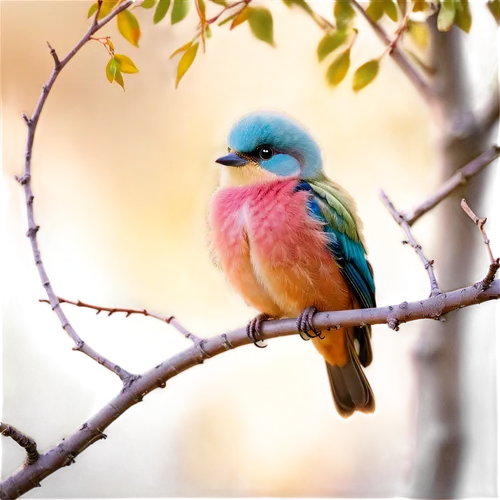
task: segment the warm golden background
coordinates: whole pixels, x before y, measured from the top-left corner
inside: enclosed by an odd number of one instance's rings
[[[274,108],[296,117],[314,133],[322,147],[328,174],[354,194],[365,224],[380,305],[420,299],[428,295],[427,275],[411,249],[399,243],[404,237],[376,195],[383,187],[401,209],[422,201],[439,183],[434,150],[436,135],[430,114],[410,83],[387,57],[376,82],[355,96],[347,82],[332,92],[324,80],[327,65],[318,63],[315,51],[323,33],[302,11],[286,8],[280,0],[266,1],[274,16],[276,49],[253,38],[248,26],[215,28],[204,55],[200,54],[178,89],[174,90],[176,63],[168,56],[193,35],[197,19],[193,8],[188,19],[172,28],[167,19],[153,27],[151,11],[136,9],[144,33],[138,50],[118,35],[114,23],[101,32],[112,36],[117,52],[132,56],[141,73],[126,77],[127,92],[105,80],[106,51],[96,42],[85,47],[63,72],[50,95],[38,129],[33,158],[33,187],[42,256],[55,290],[61,296],[109,306],[145,307],[171,314],[199,336],[211,336],[243,325],[254,315],[211,264],[206,249],[206,207],[219,179],[216,158],[225,152],[225,138],[232,123],[243,114],[258,108]],[[411,354],[421,322],[405,325],[396,333],[381,325],[373,328],[374,364],[366,371],[378,400],[374,416],[356,415],[345,422],[334,411],[322,358],[297,336],[272,341],[264,351],[248,346],[218,357],[175,378],[124,415],[105,432],[109,435],[77,458],[76,464],[49,477],[26,498],[106,497],[291,496],[403,496],[415,440],[413,428],[414,388]],[[4,285],[3,367],[3,418],[35,438],[43,451],[76,428],[120,390],[118,379],[84,356],[71,350],[71,344],[48,306],[37,303],[44,295],[33,261],[26,231],[23,192],[12,177],[22,171],[25,130],[21,112],[30,114],[53,65],[45,41],[49,41],[62,57],[88,28],[86,14],[91,2],[2,1],[1,11],[2,138],[4,233],[2,281]],[[82,339],[129,371],[140,373],[189,345],[176,331],[151,318],[96,315],[91,311],[64,307]],[[481,386],[470,383],[470,392],[486,391],[469,416],[470,454],[463,472],[463,495],[490,495],[497,465],[484,461],[485,448],[497,446],[496,426],[490,418],[477,435],[476,415],[496,412],[495,380],[481,380]],[[470,37],[479,95],[496,72],[496,27],[483,6],[476,7]],[[486,355],[471,355],[479,371],[495,357],[494,304],[481,305],[473,328],[488,320],[488,335],[475,335],[470,345]],[[359,20],[360,35],[352,54],[355,68],[384,50],[368,27]],[[489,218],[494,250],[500,252],[499,203],[492,195],[480,209]],[[433,214],[428,214],[414,229],[431,258]],[[3,473],[10,473],[22,460],[22,451],[4,440]],[[332,2],[317,0],[312,7],[331,19]],[[477,262],[477,280],[487,271],[485,254]],[[490,167],[491,182],[499,183]]]

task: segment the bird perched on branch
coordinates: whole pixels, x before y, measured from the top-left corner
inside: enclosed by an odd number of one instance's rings
[[[303,339],[310,339],[325,360],[334,402],[338,412],[344,419],[356,411],[372,413],[376,407],[373,393],[361,367],[369,365],[372,360],[371,327],[365,326],[316,331],[313,326],[313,317],[316,311],[340,310],[375,307],[375,290],[371,265],[367,262],[361,222],[357,214],[355,202],[343,188],[328,178],[323,171],[321,152],[313,137],[301,126],[286,116],[272,111],[258,111],[245,116],[233,126],[228,137],[229,154],[215,160],[222,165],[221,185],[212,199],[209,218],[212,250],[216,261],[234,287],[251,306],[262,313],[248,324],[247,334],[258,347],[261,322],[266,319],[298,316],[297,327]]]

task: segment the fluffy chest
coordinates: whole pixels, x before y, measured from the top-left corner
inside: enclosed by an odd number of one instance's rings
[[[247,254],[253,259],[260,257],[264,258],[271,264],[280,265],[311,257],[319,248],[325,249],[325,238],[321,225],[309,215],[307,204],[308,193],[294,190],[299,182],[296,178],[269,182],[245,187],[234,187],[222,188],[216,193],[212,202],[210,220],[212,231],[212,242],[215,253],[224,268]]]

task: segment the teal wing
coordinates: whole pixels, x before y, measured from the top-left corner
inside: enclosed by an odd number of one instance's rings
[[[375,288],[372,268],[366,258],[366,251],[360,236],[356,217],[348,207],[352,201],[349,196],[334,184],[326,179],[318,181],[301,181],[296,188],[297,191],[308,191],[310,195],[308,201],[308,208],[311,215],[323,224],[323,229],[328,237],[328,249],[337,263],[341,272],[357,298],[362,308],[369,308],[376,307]],[[372,357],[370,343],[371,327],[357,327],[355,331],[355,336],[360,343],[359,359],[366,367],[371,361]]]

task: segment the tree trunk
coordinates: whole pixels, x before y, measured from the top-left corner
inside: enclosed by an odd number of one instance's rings
[[[409,496],[424,498],[450,498],[460,494],[461,471],[467,453],[464,417],[464,405],[472,403],[463,397],[467,383],[474,383],[474,373],[464,373],[464,339],[467,334],[467,311],[461,311],[447,317],[445,322],[425,322],[414,351],[414,362],[417,379],[417,392],[416,439]],[[439,165],[442,181],[448,178],[459,168],[485,150],[490,144],[491,129],[486,131],[474,116],[468,79],[463,67],[461,34],[455,26],[449,33],[439,33],[436,28],[436,20],[434,15],[428,23],[431,34],[431,65],[436,71],[431,80],[442,104],[434,111],[439,131]],[[475,280],[471,272],[480,242],[479,232],[460,208],[460,199],[466,197],[471,207],[480,212],[480,201],[484,195],[486,174],[475,176],[472,182],[444,201],[434,214],[438,221],[434,248],[428,252],[436,262],[435,267],[441,291],[460,287]],[[474,331],[475,336],[487,335],[488,332]],[[485,273],[488,264],[485,257]],[[480,433],[480,422],[476,422]],[[496,442],[495,436],[489,437]]]

